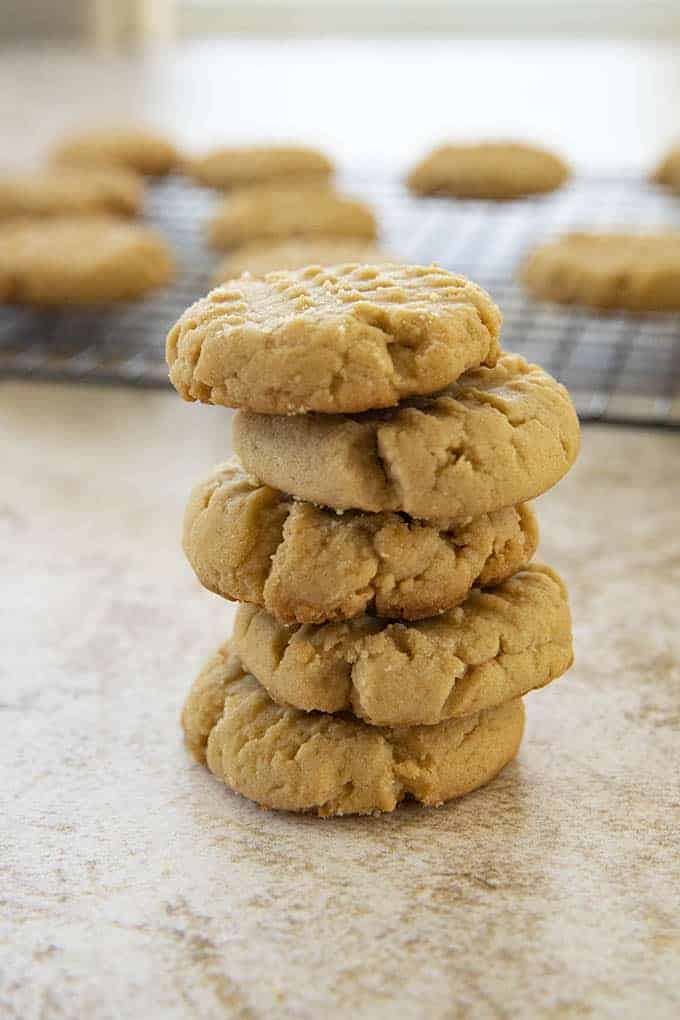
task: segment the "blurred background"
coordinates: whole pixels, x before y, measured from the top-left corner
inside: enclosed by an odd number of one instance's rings
[[[675,44],[680,36],[680,0],[624,2],[601,0],[556,4],[547,0],[186,0],[4,0],[0,7],[1,73],[0,113],[4,126],[22,136],[4,151],[3,162],[13,164],[35,157],[64,126],[133,115],[172,130],[180,143],[201,148],[225,139],[292,138],[314,141],[344,160],[369,164],[403,162],[444,136],[513,135],[557,145],[581,167],[645,167],[676,137],[680,102],[680,65]]]

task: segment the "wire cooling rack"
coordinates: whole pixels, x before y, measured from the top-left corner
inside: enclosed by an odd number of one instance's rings
[[[570,389],[581,419],[680,427],[680,314],[649,315],[595,314],[586,310],[537,303],[524,294],[516,279],[517,265],[532,246],[572,228],[680,226],[680,201],[637,179],[609,176],[581,178],[554,194],[533,199],[502,203],[413,198],[396,182],[376,173],[341,179],[342,188],[371,202],[379,216],[385,248],[413,262],[436,262],[469,276],[489,289],[504,313],[503,346],[543,365]],[[218,258],[203,243],[203,225],[217,199],[213,194],[177,178],[170,178],[150,188],[145,217],[173,243],[181,270],[173,285],[141,301],[117,307],[44,313],[20,308],[0,309],[0,376],[77,380],[156,387],[168,385],[164,357],[164,335],[186,306],[207,290]]]

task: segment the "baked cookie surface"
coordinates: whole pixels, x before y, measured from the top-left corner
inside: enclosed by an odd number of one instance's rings
[[[349,716],[307,713],[277,705],[225,646],[208,662],[191,689],[181,717],[188,748],[215,776],[236,792],[268,808],[314,813],[321,816],[360,814],[391,811],[407,796],[434,807],[471,791],[493,779],[517,753],[523,733],[524,711],[520,700],[458,720],[451,720],[438,725],[407,728],[374,728]]]
[[[261,278],[243,277],[214,290],[187,310],[168,334],[166,349],[171,381],[183,398],[234,407],[244,407],[267,415],[309,412],[351,412],[392,405],[407,395],[430,392],[444,387],[474,365],[494,363],[499,352],[500,313],[488,295],[476,285],[437,266],[424,267],[395,264],[376,266],[351,265],[276,272]]]
[[[656,183],[668,188],[673,191],[680,194],[680,146],[677,146],[668,152],[668,153],[661,161],[652,175],[652,180]]]
[[[240,247],[225,258],[214,273],[213,282],[215,286],[238,277],[246,271],[254,275],[264,275],[275,270],[295,270],[310,266],[333,266],[349,263],[360,263],[374,265],[386,263],[395,263],[400,260],[381,251],[367,238],[338,237],[334,238],[319,237],[290,239],[277,244],[257,242]]]
[[[487,590],[474,589],[460,606],[438,616],[406,624],[363,615],[346,622],[286,627],[265,611],[249,605],[239,606],[231,644],[243,665],[256,677],[275,701],[306,711],[350,712],[367,723],[382,726],[432,725],[503,704],[556,679],[570,667],[573,658],[570,615],[566,590],[559,577],[546,566],[529,566],[498,586]]]
[[[112,167],[121,166],[149,176],[164,176],[177,165],[179,158],[175,146],[166,138],[146,128],[124,128],[112,127],[100,129],[87,130],[73,134],[55,145],[50,152],[51,161],[59,165]]]
[[[254,146],[224,147],[186,161],[185,170],[198,183],[218,189],[227,189],[265,183],[325,182],[333,172],[333,164],[324,154],[316,150],[299,146]]]
[[[448,532],[391,513],[371,514],[350,511],[341,515],[297,500],[259,483],[233,461],[223,465],[193,490],[184,518],[183,545],[189,561],[204,587],[224,597],[261,606],[282,623],[320,623],[351,618],[367,611],[395,619],[418,619],[447,611],[467,597],[472,586],[498,584],[529,563],[538,545],[538,524],[529,505],[501,509]]]
[[[467,373],[440,395],[408,399],[393,409],[353,416],[343,415],[272,416],[239,410],[233,421],[233,446],[246,470],[271,486],[307,501],[341,510],[397,511],[447,528],[501,508],[525,502],[550,489],[571,468],[579,449],[579,422],[567,391],[543,370],[517,355],[503,354],[494,368],[480,368]]]
[[[173,274],[173,260],[166,242],[158,235],[145,227],[109,216],[56,218],[44,220],[10,221],[0,227],[0,301],[7,303],[24,303],[38,305],[84,305],[133,299],[167,282]]]
[[[464,198],[493,199],[512,199],[555,190],[569,177],[569,169],[562,159],[549,151],[533,146],[516,143],[497,142],[486,142],[475,144],[455,144],[443,145],[435,149],[413,168],[406,181],[411,191],[421,195],[447,195]]]
[[[374,239],[378,234],[374,215],[363,202],[339,194],[328,187],[271,186],[266,185],[237,190],[226,196],[208,224],[208,240],[215,249],[227,249],[258,240],[278,241],[293,237],[331,236]]]
[[[680,310],[680,231],[653,234],[609,233],[605,234],[573,233],[535,250],[526,260],[521,270],[521,276],[525,285],[536,297],[561,303],[578,304],[605,309],[625,309],[636,312]]]
[[[142,179],[137,175],[122,168],[101,169],[93,168],[62,168],[0,177],[0,220],[15,217],[47,217],[70,214],[85,214],[108,213],[113,215],[132,216],[141,214],[144,194]]]

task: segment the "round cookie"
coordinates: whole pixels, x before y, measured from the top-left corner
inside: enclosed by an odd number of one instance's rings
[[[680,194],[680,146],[672,149],[660,163],[652,175],[652,181],[665,187],[676,193]]]
[[[562,159],[549,151],[529,145],[501,142],[487,142],[476,144],[454,144],[444,145],[434,150],[412,169],[407,179],[409,189],[419,195],[448,195],[463,198],[490,199],[512,199],[555,190],[563,184],[569,175],[569,169]]]
[[[499,352],[500,313],[487,294],[476,285],[437,266],[424,267],[395,264],[369,266],[351,264],[327,268],[317,267],[272,273],[263,278],[242,278],[216,289],[188,309],[168,334],[166,352],[172,383],[184,399],[251,409],[268,415],[310,412],[353,412],[392,405],[408,395],[432,392],[448,385],[468,369],[481,363],[494,364]]]
[[[168,139],[150,130],[143,128],[112,128],[92,129],[69,136],[54,146],[49,154],[51,162],[62,165],[95,167],[110,166],[125,167],[145,175],[156,176],[165,175],[177,165],[179,158],[176,148]]]
[[[321,415],[286,417],[239,411],[233,419],[233,446],[246,470],[271,486],[308,501],[342,510],[397,511],[447,528],[501,508],[522,503],[548,490],[566,473],[576,458],[579,446],[579,422],[567,391],[542,369],[517,355],[504,354],[494,368],[481,368],[467,373],[442,394],[407,400],[394,409],[353,416]]]
[[[215,249],[227,249],[258,240],[278,241],[292,237],[331,236],[374,239],[377,235],[377,227],[373,213],[364,203],[341,195],[327,187],[259,186],[235,191],[227,196],[217,209],[208,225],[208,241]]]
[[[524,709],[520,699],[497,708],[436,725],[405,728],[373,728],[353,718],[303,712],[277,705],[225,646],[208,662],[191,689],[181,717],[188,748],[219,779],[236,792],[268,808],[314,813],[320,816],[363,814],[391,811],[407,796],[434,807],[490,782],[517,753],[523,733]]]
[[[0,177],[0,220],[15,217],[50,217],[59,215],[108,213],[113,215],[134,216],[141,213],[144,194],[142,179],[132,172],[119,168],[100,169],[54,168],[43,171]]]
[[[604,309],[623,309],[636,312],[680,310],[680,231],[660,233],[639,234],[609,233],[605,234],[573,233],[539,248],[528,257],[521,270],[521,277],[527,288],[538,298],[568,304],[579,304]]]
[[[173,274],[173,260],[167,245],[161,237],[145,227],[110,217],[98,216],[11,221],[0,227],[0,302],[40,305],[84,305],[133,299],[167,282]]]
[[[545,566],[529,566],[493,590],[474,589],[462,605],[436,617],[405,624],[363,615],[346,622],[285,627],[263,609],[248,605],[239,606],[231,644],[239,659],[276,701],[305,711],[350,712],[370,724],[396,726],[431,725],[503,704],[543,686],[562,675],[573,662],[570,615],[566,590],[558,575]]]
[[[501,509],[448,532],[390,513],[369,514],[351,511],[341,515],[294,499],[245,474],[236,461],[222,465],[192,492],[184,518],[183,546],[188,559],[204,587],[224,597],[261,606],[283,623],[314,623],[347,619],[368,611],[394,619],[419,619],[447,611],[466,598],[473,584],[492,585],[507,579],[531,560],[539,541],[536,517],[527,505]]]
[[[322,153],[310,148],[291,146],[266,146],[257,145],[251,146],[219,148],[204,155],[186,161],[184,169],[195,181],[206,186],[223,190],[239,187],[267,183],[291,184],[326,182],[333,171],[333,163]]]
[[[275,270],[295,270],[310,266],[333,266],[349,263],[360,263],[374,265],[400,262],[398,258],[382,252],[366,238],[320,237],[291,239],[275,244],[252,243],[236,249],[221,262],[213,277],[214,286],[238,277],[245,271],[255,275],[264,275]]]

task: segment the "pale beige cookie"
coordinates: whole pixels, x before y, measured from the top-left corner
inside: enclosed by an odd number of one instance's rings
[[[234,791],[268,808],[315,813],[320,816],[363,814],[391,811],[407,796],[434,807],[467,793],[492,780],[517,753],[523,733],[524,711],[521,700],[512,701],[500,707],[436,725],[405,728],[376,728],[350,717],[304,712],[276,705],[254,678],[245,671],[225,645],[206,665],[192,687],[181,717],[187,744],[196,759]]]
[[[84,305],[133,299],[167,282],[173,275],[173,260],[166,242],[154,232],[142,226],[111,217],[95,216],[12,221],[0,226],[0,301],[6,303],[24,303],[38,305]]]
[[[653,182],[657,183],[675,192],[680,194],[680,146],[672,149],[659,164],[652,175]]]
[[[375,216],[363,202],[339,194],[329,188],[292,186],[263,186],[237,190],[227,196],[215,212],[208,226],[208,240],[215,249],[227,249],[258,240],[280,241],[287,238],[324,236],[376,238],[377,234]]]
[[[300,414],[307,411],[350,412],[396,404],[403,397],[443,388],[472,366],[495,363],[499,350],[500,313],[486,292],[469,281],[436,266],[425,267],[390,264],[382,266],[349,265],[276,272],[261,278],[244,277],[214,290],[188,309],[168,334],[166,352],[172,383],[184,399],[251,409],[267,414]]]
[[[504,354],[494,368],[481,368],[467,373],[441,395],[411,399],[390,410],[359,415],[313,415],[286,417],[239,411],[233,421],[233,446],[246,470],[267,484],[310,502],[339,509],[392,510],[450,527],[489,512],[527,501],[550,489],[568,470],[577,456],[579,445],[579,423],[567,391],[538,366],[528,364],[519,355]]]
[[[351,618],[367,611],[395,619],[418,619],[446,611],[465,599],[473,585],[493,585],[504,580],[530,562],[538,543],[538,525],[528,505],[501,509],[448,532],[390,513],[347,512],[341,515],[292,498],[244,473],[236,461],[222,465],[193,491],[185,513],[183,543],[187,557],[203,586],[224,597],[264,607],[283,623],[320,623]]]
[[[673,310],[680,310],[680,231],[652,234],[607,233],[603,234],[573,233],[535,250],[524,263],[521,272],[523,283],[538,298],[569,304],[579,304],[605,309],[619,308],[637,312]]]
[[[238,277],[246,271],[254,275],[263,275],[276,270],[295,270],[310,266],[333,266],[349,263],[359,263],[377,265],[388,263],[399,263],[399,259],[381,251],[365,238],[320,237],[290,239],[277,244],[257,242],[238,248],[221,262],[213,277],[214,286]]]
[[[454,144],[444,145],[434,150],[412,169],[407,179],[408,187],[418,195],[449,195],[464,198],[493,199],[511,199],[554,190],[563,184],[569,175],[569,168],[557,155],[535,146],[503,142],[487,142],[476,144]]]
[[[430,725],[499,705],[543,686],[565,673],[573,661],[570,615],[566,590],[559,577],[544,565],[529,566],[498,586],[489,590],[474,589],[461,605],[441,615],[405,624],[363,615],[349,621],[312,625],[284,626],[264,610],[244,603],[238,609],[231,645],[246,669],[253,673],[275,701],[306,711],[340,712],[349,710],[369,724],[397,726]]]
[[[330,160],[322,153],[316,150],[297,146],[276,146],[255,145],[239,147],[225,147],[214,150],[201,157],[197,157],[186,161],[184,169],[198,183],[221,190],[259,184],[291,184],[327,182],[334,169]]]
[[[106,213],[123,216],[134,216],[141,213],[144,194],[143,181],[136,173],[119,168],[102,169],[88,168],[55,168],[42,171],[0,177],[0,219],[19,217],[50,217],[62,215]]]
[[[50,158],[53,163],[75,166],[114,166],[125,167],[145,175],[158,176],[165,175],[177,165],[179,158],[176,148],[168,139],[146,128],[124,128],[112,127],[82,131],[64,139],[52,148]]]

